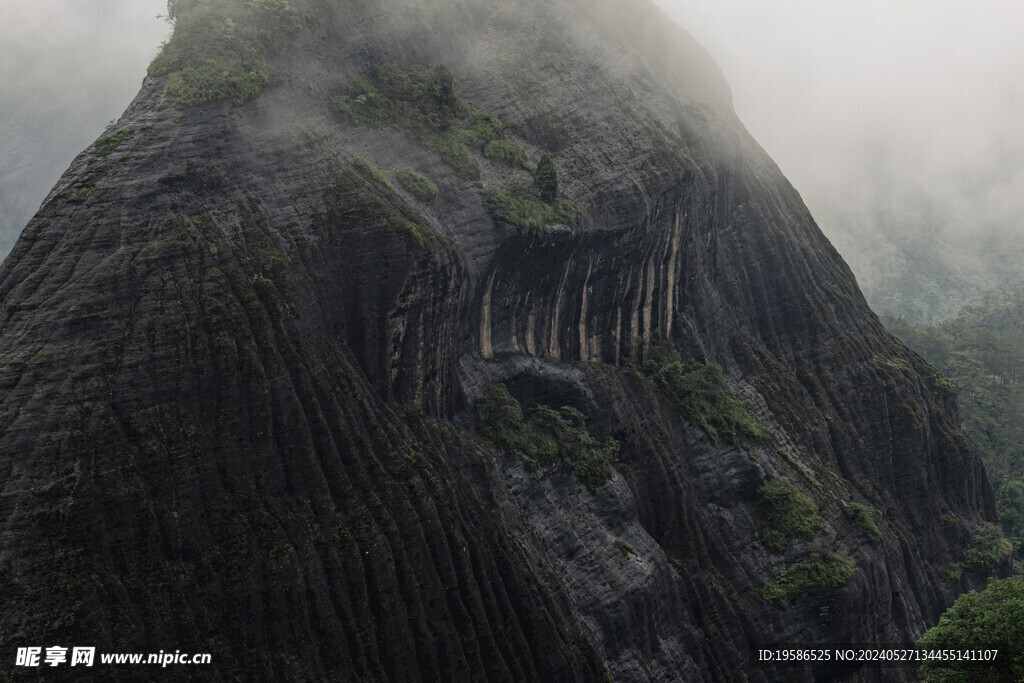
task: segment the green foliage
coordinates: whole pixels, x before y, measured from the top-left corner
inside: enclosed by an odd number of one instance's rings
[[[177,19],[180,15],[193,9],[201,0],[168,0],[167,4],[168,8],[168,18],[173,21]]]
[[[820,518],[817,505],[788,480],[783,479],[759,488],[758,516],[762,524],[771,530],[764,537],[765,546],[773,552],[780,554],[785,552],[788,538],[797,537],[812,539],[820,524]]]
[[[1024,290],[1015,290],[981,304],[964,308],[957,317],[934,326],[917,327],[900,318],[882,316],[886,327],[938,368],[945,377],[935,378],[934,393],[939,400],[957,394],[964,431],[979,447],[986,471],[994,489],[1003,531],[1013,544],[1018,562],[1024,562],[1022,543],[1024,539]],[[963,438],[952,433],[949,438]]]
[[[993,529],[986,533],[975,536],[971,545],[964,553],[960,563],[964,569],[975,571],[984,571],[996,568],[1010,559],[1013,549],[1011,542],[1004,537],[997,529]]]
[[[656,368],[651,376],[652,380],[671,397],[676,408],[694,424],[702,429],[716,442],[721,438],[738,447],[744,447],[747,437],[758,439],[767,439],[768,435],[750,411],[748,403],[734,398],[725,386],[721,367],[716,364],[684,364],[678,361],[671,361]]]
[[[592,491],[613,478],[612,468],[619,446],[617,440],[609,439],[602,445],[587,430],[584,416],[575,408],[565,406],[557,410],[540,404],[531,411],[530,419],[524,419],[520,404],[508,391],[504,384],[494,384],[478,403],[477,409],[481,434],[501,447],[520,452],[543,467],[551,467],[561,460],[567,463],[575,475]]]
[[[176,21],[173,36],[149,67],[149,74],[154,77],[168,76],[165,93],[176,99],[179,106],[188,107],[230,100],[233,105],[238,106],[254,99],[269,81],[266,65],[266,52],[296,34],[302,26],[302,15],[286,0],[194,0],[186,2],[180,0],[169,5],[170,16]]]
[[[497,118],[487,115],[472,116],[471,108],[455,92],[453,77],[444,66],[404,69],[392,64],[382,64],[374,67],[368,79],[354,78],[347,83],[343,94],[330,99],[330,108],[352,125],[373,127],[392,126],[405,131],[410,138],[426,149],[434,152],[463,179],[480,180],[481,168],[475,152],[479,143],[495,140],[502,135],[502,124]]]
[[[809,471],[798,462],[793,457],[788,451],[778,446],[775,451],[779,455],[799,474],[804,481],[819,491],[823,491],[823,486],[811,475]]]
[[[475,138],[484,141],[492,141],[497,140],[503,136],[503,125],[498,118],[490,115],[485,114],[476,116],[469,130]]]
[[[505,164],[514,168],[527,168],[528,162],[527,154],[524,148],[517,143],[505,140],[495,139],[487,143],[484,148],[484,156],[489,160]]]
[[[613,475],[612,468],[619,450],[619,442],[611,437],[602,446],[585,431],[576,431],[577,438],[574,443],[570,442],[570,462],[573,472],[588,489],[592,491],[612,479]]]
[[[558,198],[551,205],[553,212],[553,222],[564,224],[570,226],[575,226],[582,218],[582,212],[572,199],[566,198]]]
[[[945,377],[941,377],[935,381],[935,389],[938,394],[942,396],[956,396],[956,391],[955,387],[951,381]]]
[[[647,375],[656,374],[660,367],[672,362],[680,362],[681,358],[677,350],[670,343],[663,341],[652,342],[641,336],[634,336],[625,354],[627,363]]]
[[[355,168],[366,178],[371,181],[394,191],[396,190],[393,185],[387,177],[372,163],[364,158],[357,158],[354,163]]]
[[[622,553],[625,558],[637,555],[632,545],[627,542],[620,540],[614,541],[614,546]]]
[[[852,579],[855,571],[855,564],[851,558],[825,551],[820,553],[814,553],[783,571],[777,578],[762,589],[762,597],[774,606],[782,607],[802,594],[821,594],[840,588]]]
[[[857,527],[876,536],[881,537],[881,532],[874,518],[875,511],[872,507],[858,503],[849,503],[844,506],[843,511],[846,516],[851,519],[852,523]]]
[[[534,183],[541,200],[550,203],[554,201],[558,194],[558,182],[557,173],[550,155],[544,154],[538,163],[534,176]]]
[[[984,228],[979,231],[965,229],[960,218],[938,212],[923,220],[914,201],[896,201],[892,207],[903,219],[891,213],[870,228],[873,221],[865,214],[857,227],[843,235],[837,234],[837,247],[850,264],[873,311],[901,316],[917,326],[935,325],[957,316],[964,307],[982,304],[988,293],[1003,287],[1018,287],[1022,281],[1020,265],[1024,260],[1024,241],[1014,238],[1014,231]],[[1000,220],[1010,220],[1011,212],[1002,213]],[[901,230],[891,230],[891,225],[901,224]]]
[[[435,152],[442,160],[446,164],[452,168],[458,177],[469,180],[478,180],[482,177],[480,164],[474,152],[465,142],[463,137],[452,131],[444,133],[433,133],[425,135],[418,141],[425,149]]]
[[[424,176],[410,169],[406,168],[399,171],[397,177],[402,186],[422,202],[431,202],[437,197],[438,189],[436,185]]]
[[[390,100],[380,93],[366,80],[358,78],[350,81],[349,88],[355,91],[364,91],[352,96],[344,95],[332,97],[329,102],[331,109],[340,115],[347,117],[353,125],[366,126],[377,128],[390,122],[395,113]]]
[[[477,406],[477,411],[480,422],[480,431],[482,435],[501,446],[507,448],[517,448],[517,439],[524,426],[524,417],[520,404],[509,392],[506,386],[500,382],[490,387]]]
[[[444,66],[406,70],[392,64],[381,64],[374,67],[369,80],[356,77],[347,83],[343,94],[331,99],[331,107],[339,114],[348,118],[353,125],[372,126],[393,125],[420,135],[426,132],[445,132],[470,113],[468,106],[454,92],[454,79]]]
[[[764,545],[769,551],[780,555],[785,553],[788,545],[788,539],[784,533],[775,529],[769,529],[763,537]]]
[[[1013,478],[1004,482],[998,492],[998,510],[1002,528],[1013,545],[1016,554],[1019,558],[1021,554],[1022,539],[1024,535],[1024,480]]]
[[[110,133],[102,135],[98,138],[94,144],[96,151],[94,158],[107,156],[113,153],[119,147],[121,143],[133,137],[134,133],[132,128],[127,128],[115,133]]]
[[[992,579],[983,591],[971,591],[960,596],[942,616],[936,626],[926,632],[918,642],[919,648],[965,650],[998,649],[997,667],[989,663],[980,665],[965,661],[926,661],[918,671],[923,681],[1024,681],[1024,583],[1014,577],[1000,580]]]
[[[974,536],[971,546],[964,551],[960,562],[946,568],[945,573],[948,579],[953,582],[959,581],[964,570],[980,573],[987,573],[1010,560],[1013,553],[1013,544],[1002,535],[998,528],[993,527],[984,533]]]
[[[488,204],[496,219],[526,229],[539,229],[548,224],[557,223],[573,226],[581,219],[581,212],[572,200],[565,198],[560,198],[551,203],[543,202],[532,185],[523,183],[512,183],[506,190],[491,191],[487,195]]]
[[[338,175],[332,188],[333,197],[329,217],[350,220],[368,221],[391,230],[404,238],[409,250],[430,250],[434,245],[449,242],[446,238],[424,227],[425,219],[418,209],[398,195],[390,181],[367,159],[357,159],[351,169],[345,169]]]

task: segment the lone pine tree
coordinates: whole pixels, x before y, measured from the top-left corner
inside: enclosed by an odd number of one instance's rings
[[[534,178],[534,182],[542,200],[549,203],[556,199],[558,192],[558,184],[557,173],[549,154],[544,154],[541,158],[537,166]]]

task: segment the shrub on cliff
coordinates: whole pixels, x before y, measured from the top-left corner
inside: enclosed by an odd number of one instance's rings
[[[302,25],[302,15],[286,0],[250,0],[246,3],[226,0],[177,0],[169,4],[169,17],[176,22],[173,35],[150,65],[149,74],[154,77],[167,76],[166,94],[176,99],[179,106],[188,107],[230,100],[233,105],[238,106],[255,98],[270,80],[265,66],[267,51],[296,34]],[[303,7],[310,3],[300,2]]]
[[[528,168],[528,161],[525,149],[517,143],[506,140],[496,139],[488,142],[484,148],[484,156],[489,160],[505,164],[514,168]]]
[[[1013,548],[1011,542],[1003,536],[1002,532],[997,528],[992,528],[985,533],[974,537],[972,544],[963,554],[961,563],[964,569],[976,571],[984,571],[995,568],[1009,560],[1012,554]]]
[[[767,432],[758,424],[747,403],[733,397],[725,386],[721,366],[712,363],[687,366],[677,360],[663,364],[654,370],[651,380],[670,395],[677,409],[693,423],[705,431],[714,442],[723,437],[728,443],[742,447],[746,438],[767,439]]]
[[[539,229],[548,224],[563,224],[571,227],[577,224],[581,217],[581,212],[574,202],[567,198],[558,198],[551,202],[545,202],[539,197],[535,187],[529,184],[512,182],[503,190],[492,190],[487,193],[488,205],[496,219],[526,229]]]
[[[759,489],[760,499],[757,509],[761,523],[770,529],[764,540],[769,550],[780,554],[785,552],[788,538],[799,537],[811,539],[821,523],[817,505],[788,480],[783,479],[767,485]]]
[[[881,537],[882,535],[875,519],[876,512],[873,507],[858,503],[848,503],[843,507],[843,511],[846,517],[850,519],[853,525],[863,530],[876,536]]]
[[[802,594],[818,595],[840,588],[852,579],[855,571],[854,561],[848,557],[826,551],[812,554],[783,571],[776,579],[765,586],[762,591],[762,597],[770,603],[778,607],[782,607]]]
[[[424,202],[431,202],[437,197],[438,189],[436,185],[424,176],[410,169],[406,168],[399,171],[397,177],[402,186],[418,199]]]
[[[472,108],[456,94],[454,76],[443,66],[403,68],[392,64],[379,64],[372,69],[367,78],[356,77],[348,81],[342,93],[330,99],[330,108],[340,117],[352,125],[375,127],[391,126],[405,131],[409,137],[424,148],[434,152],[463,179],[480,180],[481,168],[476,153],[477,144],[498,138],[502,133],[501,122],[495,117],[484,114],[473,115]]]
[[[528,420],[524,420],[521,406],[504,385],[499,383],[492,386],[476,405],[481,434],[496,444],[510,450],[519,451],[536,464],[547,467],[557,465],[560,456],[584,485],[592,491],[613,478],[612,466],[620,444],[614,439],[609,439],[602,443],[593,437],[586,428],[584,415],[569,405],[556,410],[543,404],[534,407]]]

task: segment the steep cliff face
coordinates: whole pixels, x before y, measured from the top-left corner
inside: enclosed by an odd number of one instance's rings
[[[176,109],[162,78],[149,79],[114,131],[74,161],[0,270],[0,590],[8,602],[0,621],[0,648],[66,641],[117,651],[176,649],[215,653],[209,677],[466,680],[471,678],[584,680],[773,679],[750,658],[766,642],[897,642],[917,638],[960,591],[983,580],[979,571],[947,572],[996,516],[980,463],[934,370],[886,334],[791,186],[734,117],[727,88],[703,51],[645,2],[554,3],[337,4],[269,58],[270,85],[252,102]],[[476,407],[499,381],[522,406],[572,406],[595,441],[617,440],[617,467],[597,485],[560,460],[539,463],[513,444],[482,436]],[[529,172],[485,154],[487,138],[458,133],[483,114],[501,119],[501,140],[555,161],[561,194],[579,208],[579,219],[524,229],[499,218],[494,193],[530,186]],[[352,113],[382,81],[382,64],[402,76],[443,65],[454,77],[461,115],[433,130],[367,125]],[[715,439],[656,376],[656,353],[722,366],[729,394],[746,400],[757,427],[748,439]],[[779,492],[814,523],[795,534],[774,527],[769,491]],[[438,196],[425,202],[397,182],[406,167],[433,181]],[[814,560],[827,568],[826,580],[786,593]]]

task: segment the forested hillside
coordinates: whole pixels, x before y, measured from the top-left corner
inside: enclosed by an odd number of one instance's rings
[[[1018,287],[1024,280],[1020,267],[1024,253],[1015,223],[1010,217],[998,216],[980,224],[971,222],[970,216],[956,215],[955,208],[964,213],[963,207],[943,206],[934,201],[921,205],[924,200],[896,186],[891,192],[897,196],[887,201],[870,198],[845,203],[834,197],[817,199],[814,186],[800,189],[808,198],[812,212],[826,234],[855,272],[859,284],[873,311],[905,318],[914,325],[935,325],[956,316],[963,307],[981,304],[989,292]]]
[[[917,327],[901,317],[883,316],[885,326],[937,367],[951,382],[959,396],[963,429],[980,447],[985,466],[996,493],[998,509],[1006,535],[1012,539],[1017,561],[1024,559],[1020,544],[1024,538],[1024,287],[989,298],[979,305],[964,307],[958,316],[933,326]]]

